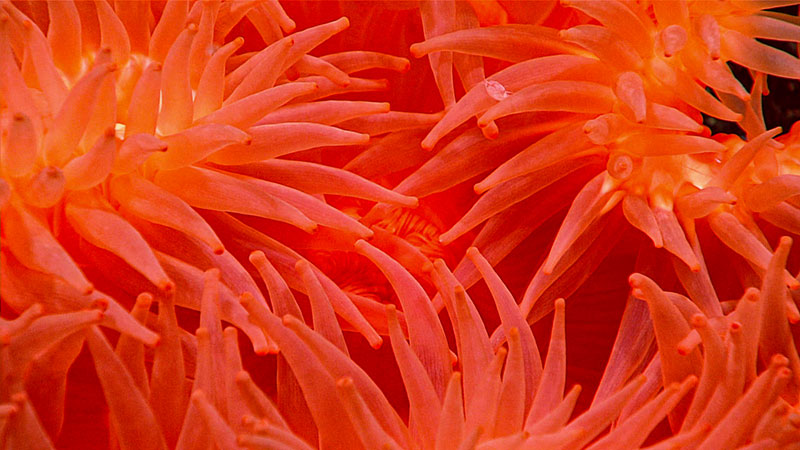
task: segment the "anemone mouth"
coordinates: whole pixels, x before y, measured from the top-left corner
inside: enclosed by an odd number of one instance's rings
[[[449,262],[451,258],[450,253],[438,238],[442,232],[441,219],[435,214],[433,208],[421,207],[413,210],[406,208],[391,208],[381,219],[373,224],[396,236],[405,240],[416,248],[431,261],[441,258]]]
[[[367,214],[365,220],[376,234],[373,239],[374,244],[391,255],[405,266],[429,292],[433,289],[433,283],[426,271],[427,264],[441,259],[449,264],[453,262],[456,256],[455,251],[439,241],[443,222],[434,209],[426,206],[421,206],[414,209],[399,207],[380,207]],[[344,292],[372,299],[381,303],[399,305],[397,296],[384,275],[367,258],[352,251],[336,250],[311,250],[304,252],[304,256],[327,275]]]
[[[306,253],[306,257],[317,267],[321,270],[344,292],[368,298],[381,303],[396,303],[396,298],[389,283],[376,267],[364,257],[353,252],[341,251],[314,251]]]

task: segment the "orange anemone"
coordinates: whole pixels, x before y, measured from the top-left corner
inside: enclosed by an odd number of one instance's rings
[[[476,0],[403,2],[284,2],[275,0],[21,1],[0,1],[0,301],[0,445],[4,448],[275,448],[596,449],[647,448],[796,448],[800,437],[800,363],[795,340],[800,285],[791,237],[800,234],[800,126],[788,131],[765,121],[764,108],[773,78],[800,79],[800,59],[768,42],[800,42],[795,1]],[[715,133],[713,123],[735,126],[738,135]]]

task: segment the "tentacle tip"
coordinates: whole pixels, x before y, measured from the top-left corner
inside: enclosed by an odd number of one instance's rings
[[[448,245],[454,241],[457,237],[453,232],[449,231],[440,235],[438,238],[439,243],[443,244],[444,245]]]
[[[381,348],[383,344],[383,338],[376,334],[374,337],[370,338],[369,343],[371,347],[375,350],[377,350]]]
[[[767,131],[768,134],[772,136],[774,136],[782,133],[783,131],[783,127],[781,126],[777,126]]]
[[[94,314],[92,317],[91,321],[94,323],[98,323],[102,321],[104,317],[104,311],[100,310],[94,310]]]
[[[266,259],[264,252],[260,250],[255,250],[250,253],[248,258],[251,263],[255,263],[257,261],[261,261]]]
[[[244,414],[241,418],[240,423],[245,426],[249,428],[250,431],[253,431],[255,426],[261,421],[264,419],[258,419],[252,415],[250,414]]]
[[[770,366],[782,367],[786,367],[789,363],[789,359],[784,355],[780,354],[777,354],[773,355],[770,361]]]
[[[481,255],[477,247],[471,246],[466,251],[466,256],[471,259],[473,259],[477,258]]]
[[[358,136],[358,137],[354,143],[356,145],[363,145],[369,143],[369,142],[371,138],[369,134],[363,133]]]
[[[247,382],[250,378],[250,377],[249,373],[245,370],[239,370],[235,375],[235,382],[239,384]]]
[[[499,130],[487,127],[482,129],[481,130],[485,138],[489,140],[494,140],[498,138],[499,136]]]
[[[82,294],[85,295],[89,295],[93,293],[95,289],[93,285],[94,284],[88,283],[81,289]]]
[[[706,326],[708,322],[706,317],[702,314],[701,313],[697,313],[692,316],[690,322],[691,326],[695,328],[698,328]]]
[[[192,392],[191,397],[191,401],[196,404],[197,403],[206,399],[205,392],[201,389],[197,389]]]
[[[243,305],[246,308],[251,305],[254,300],[254,296],[249,292],[243,292],[239,297],[239,303]]]
[[[354,383],[352,378],[346,376],[339,379],[336,382],[337,387],[342,388],[348,388],[348,389],[354,386]]]
[[[225,249],[223,245],[220,244],[220,245],[213,247],[213,249],[212,250],[215,255],[221,255],[225,253]]]
[[[253,346],[253,351],[256,355],[261,356],[265,356],[269,354],[270,352],[270,345],[265,343],[260,343],[258,344],[254,343]]]
[[[298,259],[295,264],[294,266],[296,271],[303,271],[309,268],[310,267],[308,262],[304,259]]]
[[[363,254],[369,248],[369,244],[363,239],[359,239],[354,243],[354,247],[357,252]]]
[[[424,52],[420,49],[421,43],[415,43],[410,46],[410,51],[411,55],[415,58],[419,58],[423,56],[424,56]]]
[[[548,257],[544,264],[542,268],[542,272],[546,275],[552,275],[553,272],[557,261],[554,261],[552,258]]]
[[[11,395],[11,400],[12,402],[17,404],[18,407],[22,404],[28,401],[29,398],[27,393],[23,391],[22,392],[18,392]]]
[[[208,328],[204,327],[201,326],[195,330],[195,335],[199,338],[206,338],[210,336],[210,332],[209,332]]]
[[[146,345],[151,348],[155,348],[159,347],[162,343],[162,339],[160,335],[156,335],[155,339],[150,340],[152,341]]]
[[[160,291],[165,294],[168,295],[172,294],[174,292],[175,286],[174,282],[168,279],[167,279],[160,281],[157,286]]]
[[[99,311],[104,312],[108,309],[109,305],[109,301],[106,297],[101,297],[93,301],[91,305],[93,309],[95,309]]]

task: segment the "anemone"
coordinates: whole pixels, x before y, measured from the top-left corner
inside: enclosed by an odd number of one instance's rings
[[[800,78],[800,60],[762,41],[800,42],[798,18],[779,9],[797,1],[541,1],[533,6],[507,0],[344,3],[253,1],[0,1],[0,277],[0,442],[4,448],[429,448],[440,449],[797,448],[800,359],[793,334],[800,316],[791,237],[800,231],[800,128],[768,128],[762,109],[773,77]],[[738,136],[712,132],[714,121],[736,124]],[[750,72],[752,83],[741,82],[737,66]]]
[[[369,69],[407,71],[408,60],[374,52],[344,51],[316,58],[308,52],[349,26],[346,17],[300,31],[277,2],[117,2],[3,2],[0,11],[0,99],[3,127],[0,160],[2,194],[2,297],[4,314],[38,310],[43,322],[63,320],[64,335],[51,333],[16,364],[4,365],[3,402],[36,389],[34,404],[50,438],[57,437],[63,421],[64,386],[68,371],[86,341],[99,369],[112,378],[130,378],[126,368],[108,357],[109,337],[94,327],[76,334],[78,324],[102,310],[98,324],[119,333],[117,348],[143,353],[130,339],[156,350],[152,376],[134,372],[144,390],[163,391],[183,384],[181,339],[196,347],[194,334],[177,329],[175,306],[200,311],[205,270],[218,270],[219,316],[248,335],[255,353],[277,352],[276,344],[251,322],[237,299],[245,291],[267,305],[250,272],[257,273],[245,258],[255,248],[268,255],[282,279],[304,292],[309,275],[339,316],[347,317],[374,347],[382,340],[360,309],[375,308],[367,298],[358,307],[315,266],[306,264],[299,275],[294,265],[305,258],[293,250],[286,234],[266,231],[280,222],[308,234],[318,232],[351,243],[374,232],[326,202],[326,194],[409,207],[417,205],[415,198],[398,194],[351,173],[312,161],[275,159],[317,148],[363,144],[370,139],[368,133],[345,130],[334,125],[389,111],[386,102],[327,100],[335,94],[386,89],[386,81],[349,75]],[[152,409],[170,447],[176,444],[175,417],[182,404],[180,389],[155,403],[134,405]],[[122,384],[100,377],[108,404],[123,401]],[[60,387],[51,400],[44,395],[49,381]],[[256,52],[242,52],[244,33]],[[256,218],[266,221],[257,232],[248,222]],[[47,370],[28,370],[33,358]],[[136,433],[126,437],[126,446],[135,445]],[[147,310],[157,303],[159,319]],[[30,416],[31,407],[15,408]],[[244,19],[252,29],[240,31]]]
[[[609,212],[621,209],[628,223],[671,254],[679,280],[705,312],[719,315],[718,299],[700,294],[714,292],[696,229],[708,223],[715,237],[743,258],[760,275],[765,270],[771,248],[754,217],[793,233],[795,209],[788,200],[794,191],[789,188],[795,174],[794,151],[781,142],[794,142],[795,130],[778,138],[780,127],[767,130],[760,107],[767,75],[795,78],[799,60],[792,55],[759,42],[756,38],[797,41],[797,23],[792,16],[767,9],[783,5],[764,2],[708,4],[704,2],[646,3],[564,1],[547,17],[538,17],[531,23],[472,26],[433,35],[411,47],[413,56],[453,53],[507,61],[506,65],[477,84],[461,79],[465,92],[423,138],[422,146],[436,153],[397,185],[395,190],[422,198],[472,180],[478,197],[462,217],[439,237],[447,245],[479,229],[471,241],[497,265],[548,217],[569,204],[568,210],[544,261],[531,282],[520,306],[527,315],[548,287],[576,264],[604,257],[610,248],[596,243],[603,229],[610,226]],[[746,138],[712,133],[703,124],[701,115],[738,123]],[[747,92],[726,63],[740,64],[752,71],[755,81]],[[436,20],[443,23],[463,23],[453,11],[439,11]],[[459,267],[455,271],[468,287],[476,281],[475,272]],[[543,309],[531,313],[534,322],[552,308],[552,294]],[[437,70],[462,74],[466,70],[454,63]],[[559,192],[578,183],[586,183],[574,196]],[[786,283],[794,289],[798,283],[787,271]],[[539,201],[539,194],[550,197],[553,203]],[[558,29],[544,24],[555,21],[559,16]],[[520,230],[521,220],[535,224]],[[605,252],[591,259],[586,252]],[[467,124],[475,116],[478,128]],[[588,182],[577,176],[589,174]]]

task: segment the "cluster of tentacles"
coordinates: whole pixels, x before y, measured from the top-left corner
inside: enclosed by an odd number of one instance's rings
[[[793,333],[800,316],[791,235],[800,234],[800,126],[768,129],[761,111],[769,76],[800,79],[800,59],[761,41],[800,42],[798,17],[775,10],[798,1],[703,1],[547,0],[533,3],[495,0],[394,2],[344,6],[362,35],[360,45],[371,48],[365,29],[386,25],[369,17],[401,17],[415,45],[391,49],[397,55],[427,56],[428,68],[399,56],[347,47],[325,54],[351,23],[343,17],[299,30],[279,1],[0,1],[0,299],[0,447],[9,448],[235,449],[376,448],[494,449],[800,448],[800,362]],[[568,390],[567,312],[582,307],[575,293],[597,282],[595,274],[614,266],[634,272],[613,300],[622,314],[607,364],[583,404],[578,383]],[[391,73],[421,75],[410,112],[391,111],[386,99]],[[702,118],[736,123],[743,135],[712,134]],[[545,357],[540,356],[540,320],[553,317]],[[746,88],[730,69],[746,67],[752,79]],[[300,15],[324,6],[285,4]],[[92,400],[75,407],[75,390]],[[75,429],[94,432],[76,443]]]

